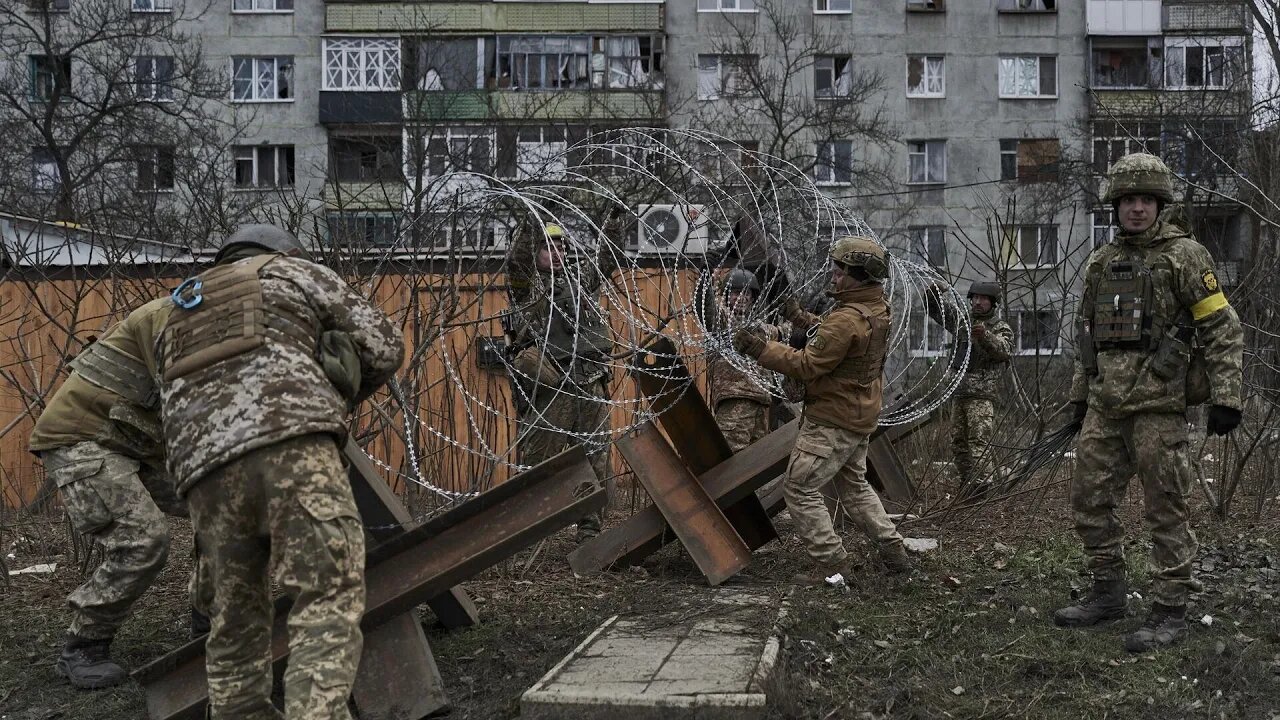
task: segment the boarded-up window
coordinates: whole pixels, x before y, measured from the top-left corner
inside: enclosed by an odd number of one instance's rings
[[[1023,183],[1051,182],[1058,179],[1060,156],[1060,140],[1050,139],[1019,140],[1018,144],[1017,179]]]

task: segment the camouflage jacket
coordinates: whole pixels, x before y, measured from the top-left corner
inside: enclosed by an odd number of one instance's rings
[[[713,410],[722,401],[736,399],[749,400],[763,404],[770,404],[772,400],[771,395],[757,383],[745,372],[736,367],[725,357],[718,353],[712,353],[708,361],[708,390],[710,405]],[[740,326],[748,321],[750,308],[733,309],[728,307],[723,303],[718,303],[715,318],[732,318]],[[762,324],[757,325],[764,333],[768,340],[785,342],[789,340],[790,330],[788,325]],[[722,331],[730,326],[729,322],[717,321]]]
[[[206,300],[192,310],[174,309],[162,338],[162,416],[170,470],[182,495],[209,472],[253,450],[298,436],[320,432],[345,437],[348,402],[326,376],[317,357],[322,332],[333,330],[347,332],[356,349],[360,366],[360,387],[354,401],[366,399],[393,376],[403,360],[404,347],[401,332],[380,309],[350,288],[336,273],[321,265],[295,257],[275,256],[257,270],[255,297],[235,301],[264,308],[254,313],[227,314],[226,306],[213,299],[222,272],[243,272],[265,258],[255,256],[217,266],[201,274]],[[240,352],[227,352],[209,362],[191,363],[179,373],[180,364],[194,358],[182,350],[184,322],[200,331],[234,339],[236,334],[221,331],[220,325],[242,323],[262,339],[260,344]],[[205,320],[179,313],[207,313]]]
[[[1113,241],[1093,251],[1087,263],[1081,305],[1076,317],[1078,329],[1093,320],[1084,316],[1111,262],[1118,260],[1138,260],[1150,269],[1152,289],[1151,318],[1163,324],[1181,323],[1193,328],[1206,364],[1212,403],[1238,409],[1241,405],[1244,336],[1239,318],[1219,286],[1213,261],[1208,251],[1177,223],[1162,219],[1142,234],[1119,233]],[[1172,357],[1172,368],[1164,372],[1164,380],[1153,371],[1153,350],[1105,348],[1096,353],[1097,374],[1087,374],[1081,352],[1077,351],[1070,400],[1087,402],[1091,408],[1114,418],[1137,413],[1182,413],[1188,406],[1188,370],[1191,363],[1189,346]]]
[[[819,424],[847,429],[857,433],[870,434],[877,426],[882,403],[883,369],[891,323],[891,315],[880,284],[834,293],[837,305],[822,317],[794,308],[786,318],[797,328],[817,327],[805,348],[799,351],[779,342],[768,342],[758,360],[762,366],[805,382],[804,415]]]
[[[31,435],[29,447],[34,452],[69,446],[86,441],[94,441],[112,450],[157,467],[163,466],[163,445],[158,414],[156,342],[173,305],[167,296],[149,302],[133,311],[96,341],[95,345],[85,349],[73,364],[74,369],[46,406],[37,421]],[[103,350],[110,352],[104,362],[126,365],[131,373],[112,373],[115,379],[100,377],[94,370],[98,365],[82,366]],[[139,399],[131,401],[122,395],[131,392]]]
[[[983,327],[981,334],[955,338],[957,359],[962,358],[965,346],[969,346],[969,359],[965,374],[954,395],[958,399],[976,398],[995,401],[999,395],[999,384],[1015,347],[1013,331],[1006,321],[1000,318],[997,310],[993,309],[984,315],[970,314],[971,328]],[[926,308],[930,316],[954,336],[959,325],[956,312],[945,313],[934,293],[926,293]]]

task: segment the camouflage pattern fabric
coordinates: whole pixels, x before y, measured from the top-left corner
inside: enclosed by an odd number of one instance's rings
[[[992,461],[990,443],[994,425],[994,403],[987,399],[971,398],[960,398],[954,402],[951,432],[953,455],[953,461],[962,486],[968,486],[975,483],[988,484],[992,482],[989,470]]]
[[[733,452],[738,452],[766,436],[769,431],[768,416],[770,405],[752,400],[735,398],[721,401],[715,406],[714,415],[718,426]]]
[[[845,561],[847,554],[840,537],[836,533],[821,490],[829,482],[833,483],[844,510],[876,545],[903,541],[887,514],[878,496],[866,480],[866,458],[869,445],[869,435],[816,423],[806,418],[802,422],[784,481],[784,497],[798,534],[804,543],[810,557],[820,565],[827,566]]]
[[[355,344],[361,367],[361,385],[354,403],[362,401],[387,382],[403,360],[404,348],[400,330],[372,303],[351,289],[336,273],[321,265],[298,258],[281,256],[258,271],[263,304],[287,310],[287,317],[313,320],[314,326],[287,333],[268,327],[264,344],[250,351],[231,356],[165,383],[162,388],[162,415],[169,466],[179,494],[184,494],[209,472],[246,453],[294,437],[320,432],[345,437],[348,403],[324,373],[317,356],[320,334],[326,330],[344,331]],[[309,332],[315,341],[305,348],[292,338]],[[174,360],[168,349],[170,332],[165,330],[166,363]],[[170,320],[170,326],[182,311],[178,308]]]
[[[969,345],[969,360],[965,374],[953,397],[958,399],[971,398],[997,400],[1000,395],[1000,382],[1004,375],[1015,348],[1015,341],[1012,329],[999,315],[994,308],[986,313],[970,312],[970,328],[983,328],[978,334],[955,339],[962,350],[965,344]],[[930,316],[954,336],[959,327],[955,312],[944,312],[935,293],[926,293],[926,309]]]
[[[1124,535],[1116,510],[1126,493],[1129,478],[1136,472],[1143,489],[1145,516],[1153,540],[1154,600],[1169,607],[1185,605],[1190,593],[1200,587],[1192,578],[1192,564],[1199,546],[1188,521],[1187,498],[1192,489],[1193,473],[1189,460],[1188,427],[1183,413],[1139,413],[1117,420],[1089,409],[1077,443],[1077,467],[1071,497],[1076,529],[1083,542],[1088,566],[1096,580],[1122,579],[1125,575]]]
[[[520,464],[532,466],[541,463],[579,443],[575,435],[608,431],[610,427],[610,407],[605,401],[609,398],[608,379],[599,368],[595,373],[582,368],[571,378],[560,377],[547,383],[518,380],[517,393],[523,392],[527,399],[518,418],[517,452]],[[596,475],[595,487],[600,487],[610,475],[610,446],[608,436],[595,436],[587,447],[588,459]],[[578,520],[578,532],[599,532],[602,522],[602,514],[596,511]]]
[[[41,455],[46,471],[55,481],[68,516],[75,530],[101,545],[105,558],[89,578],[68,597],[72,618],[68,633],[80,638],[95,640],[111,639],[129,615],[134,604],[154,581],[166,562],[169,546],[168,521],[148,493],[140,477],[143,467],[138,461],[89,440],[71,446],[43,451]]]
[[[189,491],[188,500],[202,561],[191,604],[210,608],[212,623],[206,646],[211,717],[215,720],[274,720],[282,717],[271,705],[270,643],[272,620],[271,578],[294,601],[288,619],[290,657],[284,678],[285,714],[291,720],[350,720],[347,703],[362,649],[362,635],[359,625],[365,606],[363,529],[337,446],[331,434],[310,434],[251,451],[215,470]]]

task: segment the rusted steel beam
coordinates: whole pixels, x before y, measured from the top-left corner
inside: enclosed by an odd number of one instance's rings
[[[379,627],[496,563],[605,506],[605,491],[596,487],[594,473],[581,447],[575,447],[483,494],[384,542],[370,551],[366,565],[367,608],[361,625],[366,631]],[[197,640],[135,671],[134,676],[144,687],[152,720],[171,720],[200,717],[207,700],[203,643]],[[270,653],[278,671],[287,658],[287,600],[277,603]]]
[[[798,430],[798,421],[792,421],[698,477],[701,486],[720,508],[730,507],[748,497],[754,498],[756,490],[784,473]],[[646,557],[676,537],[656,506],[649,506],[571,552],[568,559],[572,568],[581,573],[596,571],[615,565],[637,564]]]
[[[637,477],[694,561],[712,586],[718,585],[750,564],[751,552],[713,500],[652,423],[645,423],[639,427],[635,435],[622,438],[616,443]]]
[[[381,477],[376,467],[352,440],[348,439],[343,451],[348,463],[350,481],[357,506],[369,534],[377,541],[384,541],[407,530],[413,523],[412,515]],[[463,586],[459,585],[427,601],[440,623],[449,628],[471,627],[479,622],[478,611]]]
[[[365,632],[363,653],[352,693],[361,720],[419,720],[447,712],[449,704],[438,669],[420,622],[413,612],[399,614],[388,622]]]

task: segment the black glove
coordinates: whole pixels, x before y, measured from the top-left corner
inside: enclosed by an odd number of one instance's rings
[[[1221,405],[1211,405],[1208,412],[1207,429],[1208,434],[1218,436],[1228,434],[1238,427],[1242,419],[1241,410]]]
[[[1088,408],[1087,401],[1072,401],[1072,415],[1066,426],[1072,428],[1072,433],[1078,433],[1081,431]]]
[[[790,334],[788,341],[789,346],[797,350],[804,350],[807,345],[808,339],[808,334],[806,330],[797,328],[793,328]]]

